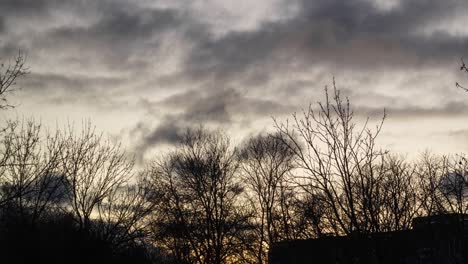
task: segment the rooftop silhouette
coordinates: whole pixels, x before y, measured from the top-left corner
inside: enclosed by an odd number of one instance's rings
[[[312,263],[328,264],[335,263],[348,264],[352,263],[369,264],[391,264],[399,263],[403,264],[424,263],[445,264],[468,263],[467,251],[468,225],[468,214],[442,214],[426,217],[418,217],[413,220],[413,228],[408,230],[367,234],[357,233],[346,236],[332,237],[324,237],[316,239],[287,241],[274,244],[270,252],[270,264],[278,264],[289,263],[293,264]]]

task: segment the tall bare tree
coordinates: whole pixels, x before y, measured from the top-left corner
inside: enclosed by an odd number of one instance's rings
[[[292,188],[288,183],[287,177],[293,168],[293,154],[289,148],[284,144],[284,140],[279,138],[281,135],[259,135],[248,140],[239,153],[244,182],[248,188],[248,191],[252,205],[256,212],[256,219],[258,223],[257,257],[258,263],[267,263],[268,249],[272,244],[281,240],[287,240],[292,238],[291,234],[294,228],[291,224],[290,207],[292,203],[290,202]]]
[[[216,132],[208,132],[204,129],[188,130],[177,149],[166,159],[155,163],[150,172],[153,176],[155,193],[159,193],[163,200],[159,205],[159,213],[163,214],[156,217],[154,224],[157,237],[163,239],[167,247],[171,249],[178,262],[199,263],[225,263],[235,261],[246,261],[246,248],[249,244],[250,215],[245,212],[246,208],[239,206],[241,193],[244,191],[237,174],[239,166],[235,150],[231,149],[228,138],[223,134]]]
[[[379,231],[388,231],[403,230],[411,228],[413,218],[421,215],[421,205],[419,201],[419,195],[421,191],[419,187],[417,173],[415,164],[405,161],[404,158],[392,155],[386,155],[384,166],[385,172],[379,180],[379,201],[381,208],[379,214]]]
[[[21,76],[26,75],[28,71],[25,65],[25,58],[24,53],[18,52],[17,56],[12,60],[5,62],[0,61],[0,110],[14,106],[9,104],[7,99],[7,95],[16,89],[16,82]],[[8,160],[12,158],[15,140],[13,138],[18,129],[18,122],[7,121],[6,124],[2,124],[0,131],[2,135],[0,151],[0,182],[12,180],[4,178],[7,167],[11,168],[11,166],[7,166]],[[5,192],[0,199],[0,205],[5,202]],[[31,126],[29,130],[34,130]],[[13,196],[9,197],[13,199]]]
[[[376,147],[376,139],[380,132],[385,118],[385,112],[381,121],[374,130],[368,128],[367,121],[362,127],[358,129],[354,120],[354,115],[348,99],[344,100],[333,81],[333,90],[331,96],[325,88],[325,101],[318,104],[316,109],[311,103],[301,116],[294,114],[292,122],[280,123],[275,121],[276,127],[282,138],[288,139],[285,143],[298,159],[296,165],[304,176],[297,177],[297,182],[305,192],[312,196],[321,195],[329,208],[329,214],[324,217],[330,232],[337,234],[350,234],[354,232],[369,232],[378,230],[378,204],[375,200],[379,189],[378,178],[383,174],[382,163],[383,152]]]
[[[92,213],[96,211],[99,204],[113,195],[115,191],[125,185],[131,179],[134,161],[127,158],[125,153],[118,144],[116,145],[104,140],[101,135],[96,133],[88,123],[78,136],[71,128],[64,135],[64,148],[61,154],[61,167],[66,178],[69,188],[68,192],[71,208],[81,228],[86,230],[90,228],[91,218]]]
[[[18,209],[23,216],[27,214],[30,219],[33,223],[52,205],[63,199],[64,193],[64,181],[60,168],[60,153],[63,149],[63,144],[58,134],[42,134],[41,126],[31,121],[21,123],[19,122],[10,122],[3,134],[2,147],[7,153],[6,158],[2,163],[2,175],[0,179],[0,183],[2,187],[0,205],[6,205],[11,202],[13,207]]]

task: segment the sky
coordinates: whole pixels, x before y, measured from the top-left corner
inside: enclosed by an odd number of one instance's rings
[[[3,114],[15,118],[34,118],[50,128],[87,120],[114,139],[122,140],[128,149],[147,159],[156,149],[172,145],[187,127],[201,125],[222,129],[240,141],[246,136],[273,130],[272,116],[283,122],[294,112],[323,99],[323,89],[335,79],[340,92],[349,98],[359,121],[367,116],[377,121],[385,109],[388,115],[378,142],[383,148],[409,156],[428,150],[438,153],[458,153],[468,150],[468,93],[456,87],[454,82],[468,83],[468,76],[460,71],[460,59],[468,54],[468,1],[458,0],[235,0],[0,0],[0,60],[7,61],[20,50],[26,54],[30,74],[18,82],[19,89],[9,99],[16,107]]]

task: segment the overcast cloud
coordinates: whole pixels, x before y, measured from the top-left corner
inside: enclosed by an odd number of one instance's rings
[[[272,116],[283,117],[320,98],[324,86],[330,84],[334,75],[338,86],[355,104],[358,113],[376,115],[386,108],[389,114],[389,135],[400,133],[416,138],[421,137],[418,131],[404,132],[402,122],[420,123],[439,118],[451,120],[450,126],[463,123],[468,110],[468,95],[454,86],[455,81],[468,81],[457,69],[460,58],[468,53],[468,2],[461,0],[410,0],[406,1],[348,0],[200,1],[176,0],[166,1],[134,0],[0,0],[0,58],[5,59],[13,56],[19,49],[27,53],[31,74],[20,83],[22,90],[16,94],[14,100],[22,103],[18,111],[26,116],[31,114],[52,121],[54,113],[73,119],[77,111],[102,123],[102,128],[126,138],[142,153],[159,144],[174,143],[185,128],[203,123],[246,133],[264,129],[259,122]],[[440,135],[437,123],[433,128],[424,125],[425,133]],[[466,126],[447,130],[447,137],[451,137],[451,131],[465,131]],[[414,144],[438,144],[430,141],[421,141]],[[388,139],[392,146],[399,145],[396,140]]]

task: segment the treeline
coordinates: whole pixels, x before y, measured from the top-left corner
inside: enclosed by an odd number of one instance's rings
[[[348,103],[342,102],[337,91],[317,108],[311,107],[301,115],[297,115],[288,123],[276,123],[277,132],[252,137],[236,147],[232,146],[226,134],[201,128],[188,131],[173,151],[149,164],[145,170],[136,171],[133,160],[118,145],[106,140],[87,126],[79,133],[71,129],[49,133],[33,122],[10,122],[1,135],[0,186],[0,235],[2,255],[23,262],[40,258],[49,261],[88,262],[103,259],[107,262],[170,263],[263,263],[267,261],[268,248],[272,243],[283,240],[409,229],[415,216],[454,212],[467,213],[466,160],[460,155],[452,159],[426,154],[416,163],[378,149],[375,143],[380,127],[373,131],[365,127],[358,129],[352,119],[353,115]]]
[[[350,104],[333,85],[333,91],[326,90],[323,102],[309,107],[286,121],[275,121],[274,132],[254,136],[234,147],[226,133],[199,128],[188,130],[173,151],[146,164],[144,169],[137,169],[132,158],[119,145],[106,139],[87,125],[79,132],[72,128],[51,132],[32,122],[7,122],[0,134],[0,257],[16,263],[37,262],[64,263],[267,263],[269,246],[278,241],[409,229],[413,217],[447,213],[467,213],[468,207],[467,160],[461,155],[451,157],[423,154],[419,160],[412,161],[380,149],[375,143],[386,115],[373,130],[368,125],[358,126]]]

